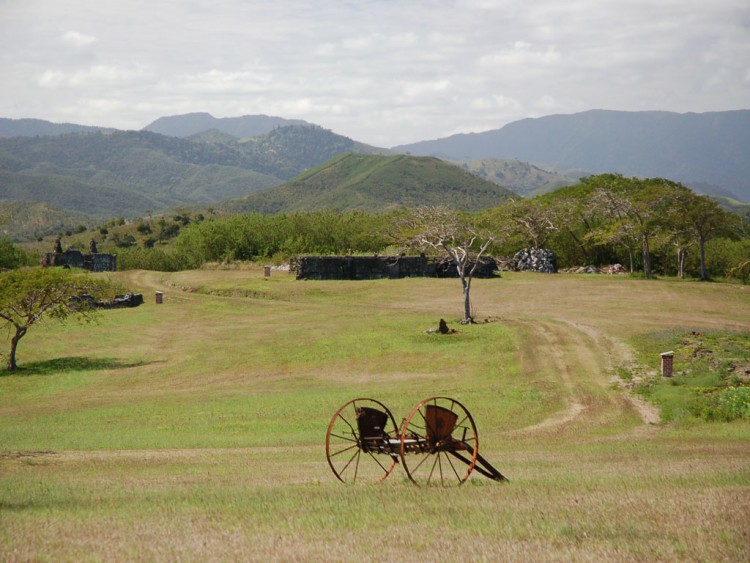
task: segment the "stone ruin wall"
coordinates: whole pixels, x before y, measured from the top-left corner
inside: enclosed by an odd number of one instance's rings
[[[455,266],[450,261],[438,260],[424,256],[299,256],[290,262],[290,271],[296,274],[296,279],[331,280],[351,280],[396,279],[411,277],[458,277]],[[495,276],[498,270],[496,262],[492,257],[486,257],[480,260],[480,264],[473,277],[490,278]]]
[[[72,267],[84,269],[91,271],[97,272],[116,271],[117,266],[116,261],[116,255],[103,253],[96,253],[84,254],[78,250],[70,249],[61,253],[48,253],[44,255],[40,262],[42,266],[51,266]]]

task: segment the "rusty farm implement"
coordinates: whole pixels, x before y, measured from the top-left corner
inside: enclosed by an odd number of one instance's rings
[[[415,406],[399,427],[389,409],[381,402],[368,398],[353,399],[340,407],[333,415],[326,434],[326,457],[333,472],[342,482],[367,481],[382,481],[388,477],[398,463],[402,465],[409,479],[419,485],[457,486],[465,482],[474,470],[495,481],[507,481],[504,476],[479,454],[478,434],[474,420],[468,410],[458,401],[445,397],[432,397],[422,401]]]

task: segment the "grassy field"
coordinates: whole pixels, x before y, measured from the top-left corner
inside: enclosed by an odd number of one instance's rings
[[[104,312],[97,325],[51,324],[31,331],[19,346],[19,373],[0,376],[0,561],[157,560],[629,560],[750,560],[750,422],[708,422],[687,418],[664,424],[654,406],[623,389],[616,374],[631,365],[655,372],[665,334],[750,331],[750,287],[603,276],[507,274],[501,279],[474,281],[473,294],[479,325],[460,326],[462,304],[458,280],[415,279],[354,282],[303,282],[276,271],[266,280],[260,267],[245,270],[117,273],[112,277],[147,297],[141,308]],[[416,488],[398,467],[385,483],[344,485],[335,480],[325,460],[325,430],[334,411],[351,397],[373,397],[387,404],[399,422],[419,400],[436,395],[454,396],[468,407],[477,422],[482,454],[511,479],[503,485],[475,476],[461,488]],[[442,317],[458,332],[450,335],[426,334]],[[164,304],[156,305],[153,292],[164,291]]]

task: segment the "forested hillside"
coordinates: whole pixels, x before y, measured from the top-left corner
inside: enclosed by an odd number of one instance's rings
[[[42,202],[64,211],[103,217],[144,215],[148,212],[188,205],[212,204],[277,185],[342,152],[360,151],[375,152],[379,151],[318,127],[296,125],[273,129],[268,135],[239,140],[218,132],[205,132],[192,139],[181,139],[148,132],[122,131],[35,137],[0,138],[0,200]],[[23,231],[22,224],[10,229],[16,233]]]
[[[222,208],[232,212],[255,211],[265,213],[324,209],[378,211],[400,206],[436,205],[441,204],[460,209],[474,211],[498,205],[515,195],[508,190],[471,174],[459,167],[434,158],[399,155],[392,156],[353,154],[344,154],[302,174],[284,185],[254,193],[226,203]]]

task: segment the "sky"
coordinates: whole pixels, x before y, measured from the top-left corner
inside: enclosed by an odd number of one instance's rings
[[[629,111],[659,110],[683,113],[750,109],[750,0],[64,0],[0,0],[0,118],[27,118],[139,130],[159,117],[205,111],[218,118],[263,114],[305,120],[364,143],[384,147],[494,129],[520,119],[601,109]]]

